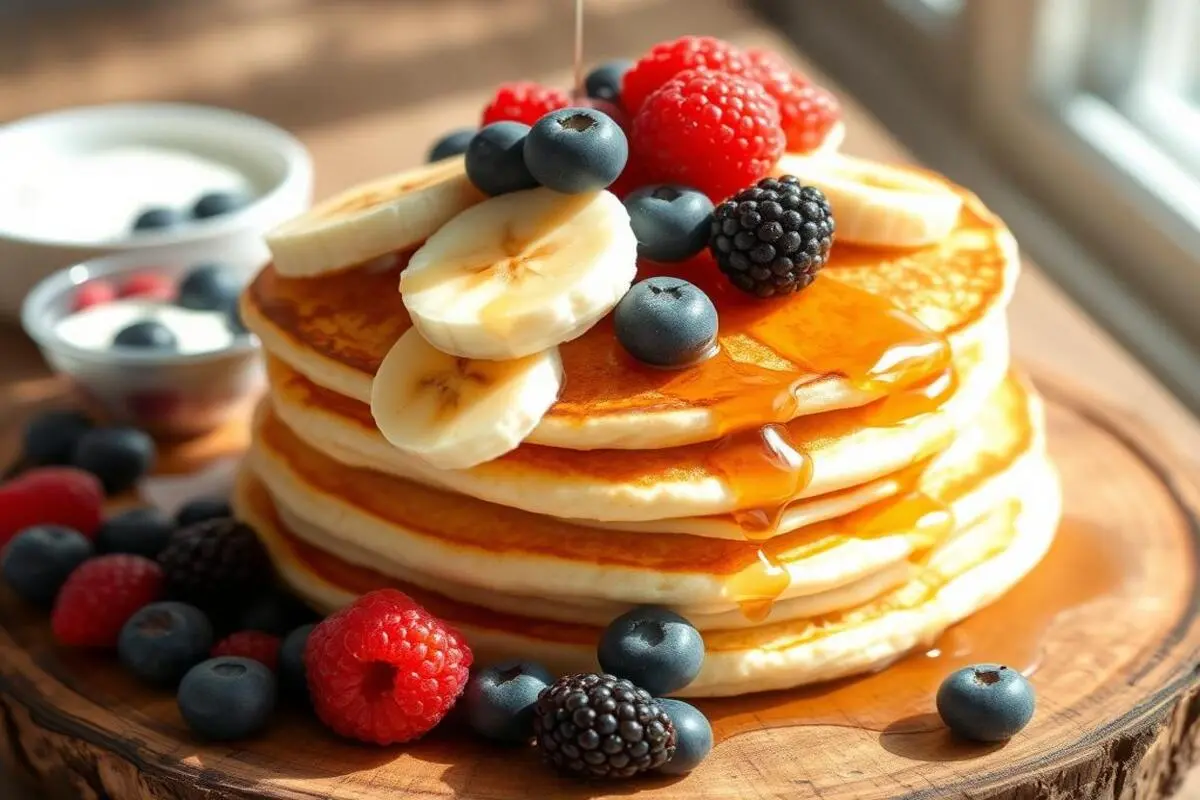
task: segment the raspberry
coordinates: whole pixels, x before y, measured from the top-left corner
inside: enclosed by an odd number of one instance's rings
[[[210,652],[211,657],[231,656],[248,658],[263,664],[273,671],[277,671],[279,658],[280,641],[279,637],[260,631],[247,630],[231,634],[214,645]]]
[[[96,477],[85,471],[62,467],[47,467],[30,470],[18,478],[0,487],[0,546],[5,545],[17,532],[36,525],[58,525],[73,529],[91,539],[102,524],[104,493],[102,485]]]
[[[690,70],[718,71],[738,75],[747,75],[751,69],[751,63],[739,49],[728,43],[712,37],[685,36],[678,39],[656,45],[624,75],[621,94],[622,104],[631,115],[636,115],[650,95],[683,71]]]
[[[113,285],[105,281],[97,280],[82,285],[77,289],[72,299],[72,307],[74,311],[81,311],[91,307],[105,304],[117,299],[117,291]]]
[[[168,302],[175,299],[177,292],[177,288],[173,281],[163,276],[151,273],[147,273],[132,276],[120,285],[119,296],[123,298],[135,298]]]
[[[571,101],[569,94],[564,91],[535,83],[522,81],[501,85],[484,111],[481,125],[487,125],[500,121],[517,121],[531,126],[547,113],[570,105]]]
[[[778,105],[757,82],[721,72],[688,71],[678,75],[651,95],[635,118],[632,131],[634,150],[650,182],[677,183],[703,191],[718,202],[747,184],[753,183],[767,174],[784,150],[785,140],[781,127]]]
[[[139,609],[161,598],[163,584],[162,571],[154,561],[140,556],[124,554],[113,554],[99,557],[86,562],[71,573],[58,595],[51,618],[53,634],[60,643],[72,646],[114,648],[123,626]]]
[[[305,666],[314,709],[321,720],[339,735],[382,745],[415,740],[436,726],[456,702],[466,686],[472,654],[462,637],[398,590],[379,590],[360,597],[356,602],[322,621],[311,633],[305,653]]]
[[[764,88],[779,102],[782,125],[790,152],[810,152],[818,148],[841,117],[840,105],[834,95],[818,85],[805,82],[803,78],[793,74],[782,75],[773,73],[761,79]]]

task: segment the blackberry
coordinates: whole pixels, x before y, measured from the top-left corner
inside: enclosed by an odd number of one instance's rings
[[[205,521],[181,529],[174,534],[157,559],[164,570],[168,598],[190,603],[209,613],[227,612],[251,601],[270,580],[270,564],[265,550],[252,529],[232,519],[224,518]]]
[[[644,690],[627,680],[604,674],[585,674],[564,676],[540,692],[536,706],[534,729],[539,747],[548,761],[561,770],[590,778],[626,778],[660,767],[672,758],[676,749],[676,730],[666,710]]]
[[[766,178],[736,194],[716,207],[711,228],[709,247],[721,270],[737,288],[762,298],[789,294],[806,288],[826,262],[834,239],[835,223],[831,209],[823,193],[815,187],[803,186],[798,178],[789,175],[778,178]]]

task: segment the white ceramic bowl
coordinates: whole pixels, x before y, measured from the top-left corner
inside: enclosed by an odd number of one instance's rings
[[[22,231],[18,220],[0,218],[0,317],[16,317],[25,294],[40,280],[58,269],[102,256],[137,251],[143,263],[172,262],[182,246],[208,245],[223,253],[229,261],[249,264],[252,271],[268,257],[261,234],[306,209],[312,200],[312,161],[302,144],[287,132],[262,120],[229,110],[180,104],[119,104],[78,108],[31,117],[0,127],[0,175],[12,175],[30,164],[117,147],[156,147],[184,151],[240,171],[253,190],[254,200],[243,208],[223,216],[193,222],[162,232],[142,232],[99,241],[71,237],[68,229],[60,237]]]

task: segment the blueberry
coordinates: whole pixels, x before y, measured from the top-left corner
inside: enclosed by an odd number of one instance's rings
[[[217,191],[206,193],[196,200],[191,210],[191,216],[195,219],[206,219],[227,214],[238,210],[246,206],[249,202],[249,196],[240,192]]]
[[[686,687],[698,675],[705,656],[705,647],[701,635],[685,618],[667,609],[655,606],[642,606],[632,610],[614,620],[602,634],[598,650],[599,663],[605,672],[630,681],[656,696],[666,695]]]
[[[624,74],[634,65],[632,61],[624,59],[619,59],[602,63],[589,72],[585,79],[585,90],[588,97],[611,102],[619,102]]]
[[[155,507],[146,506],[126,510],[106,520],[99,529],[96,539],[97,548],[104,553],[130,553],[153,559],[163,550],[176,528],[172,519]]]
[[[80,438],[72,454],[72,465],[96,475],[109,495],[118,494],[131,488],[153,468],[156,457],[156,447],[151,437],[142,431],[131,428],[114,427],[92,429]]]
[[[311,621],[314,617],[312,611],[293,596],[279,591],[272,590],[261,595],[246,605],[237,616],[235,629],[240,631],[245,630],[260,631],[279,636],[283,636],[298,626]]]
[[[277,693],[276,679],[270,669],[257,661],[238,657],[218,657],[197,664],[185,674],[178,688],[177,701],[184,720],[197,735],[210,740],[227,741],[247,738],[262,729],[268,721],[276,705]]]
[[[280,650],[279,664],[280,682],[282,687],[290,696],[298,698],[307,698],[308,692],[304,654],[308,639],[316,624],[307,624],[293,630],[283,639]]]
[[[554,681],[554,677],[542,666],[528,662],[506,661],[475,673],[471,678],[464,693],[463,702],[468,723],[475,732],[487,738],[511,744],[526,743],[533,735],[533,719],[539,693]]]
[[[478,129],[470,128],[462,128],[450,132],[437,140],[429,152],[427,160],[431,163],[462,154],[466,152],[471,140],[475,135]]]
[[[530,130],[529,126],[514,121],[501,121],[486,126],[476,133],[468,145],[465,158],[466,175],[476,187],[487,194],[493,196],[536,187],[537,183],[525,164],[524,151],[527,136]]]
[[[183,221],[183,214],[173,209],[162,207],[154,207],[142,210],[135,219],[132,228],[134,232],[169,229],[178,225]]]
[[[233,515],[231,506],[227,499],[219,497],[200,497],[191,500],[183,504],[177,511],[175,517],[176,526],[183,527],[213,519],[229,517]]]
[[[637,360],[657,367],[683,367],[702,361],[714,352],[718,323],[717,312],[711,300],[696,286],[678,278],[654,277],[635,284],[619,303],[614,311],[614,324],[618,341]]]
[[[42,606],[50,606],[62,585],[73,570],[94,554],[92,544],[80,532],[62,526],[44,525],[24,529],[13,538],[4,550],[0,564],[0,573],[16,594],[31,603]]]
[[[1032,685],[1019,671],[997,664],[978,664],[958,670],[947,677],[939,688],[936,699],[937,710],[943,721],[952,732],[965,739],[982,742],[997,742],[1009,739],[1025,727],[1034,714],[1036,698]]]
[[[676,732],[676,750],[674,755],[666,764],[659,768],[659,772],[671,775],[682,775],[691,772],[707,757],[713,746],[713,733],[709,721],[701,711],[688,703],[673,699],[658,699],[657,701],[672,719]]]
[[[129,325],[118,332],[113,341],[114,347],[163,350],[176,350],[178,346],[178,339],[172,330],[160,322],[153,320],[143,320]]]
[[[641,188],[629,194],[624,201],[630,216],[631,226],[638,241],[638,253],[641,257],[660,262],[677,262],[693,257],[705,248],[710,236],[714,204],[704,193],[686,187],[673,185],[654,185]]]
[[[177,304],[188,309],[206,311],[228,311],[236,305],[242,286],[237,276],[229,268],[216,264],[205,264],[196,267],[189,272],[180,284]]]
[[[94,424],[89,417],[81,412],[68,410],[58,410],[43,413],[32,419],[23,429],[23,463],[29,466],[62,465],[69,463],[75,446],[82,435],[93,428]]]
[[[118,653],[121,663],[138,679],[158,685],[174,687],[191,668],[205,660],[215,640],[211,623],[202,611],[188,604],[176,602],[155,602],[140,609],[124,625],[118,638]]]
[[[553,190],[571,194],[602,190],[619,177],[628,159],[628,141],[620,126],[603,112],[590,108],[565,108],[545,114],[530,130],[524,149],[524,161],[530,172],[539,183]]]

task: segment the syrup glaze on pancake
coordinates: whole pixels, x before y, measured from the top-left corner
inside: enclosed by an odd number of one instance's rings
[[[259,415],[251,465],[284,505],[351,546],[378,553],[380,561],[405,562],[408,570],[435,563],[437,575],[506,591],[538,591],[537,582],[551,575],[561,586],[546,592],[583,591],[599,582],[592,576],[573,578],[570,567],[605,569],[612,591],[631,582],[635,573],[654,576],[650,583],[666,593],[677,572],[714,578],[713,582],[688,579],[692,601],[676,595],[630,599],[695,603],[704,591],[740,604],[750,615],[764,618],[781,595],[813,592],[859,578],[881,559],[903,558],[934,546],[987,508],[974,501],[966,519],[955,520],[953,513],[981,486],[1010,470],[1017,459],[1040,452],[1040,413],[1033,398],[1014,380],[999,390],[981,419],[991,433],[962,462],[921,474],[906,471],[904,493],[852,512],[761,543],[673,534],[652,534],[589,528],[448,493],[369,470],[345,467],[306,445],[265,407]],[[506,566],[517,585],[506,585],[493,571],[479,571],[488,563]],[[852,569],[844,563],[846,558],[856,558]]]
[[[971,194],[963,192],[965,203],[958,228],[940,244],[915,250],[894,250],[837,244],[820,280],[799,294],[764,303],[731,289],[706,257],[685,265],[642,264],[639,277],[670,273],[697,283],[714,299],[721,317],[718,355],[704,363],[683,371],[654,370],[633,362],[616,343],[609,318],[560,348],[567,380],[562,395],[529,441],[576,449],[661,447],[715,439],[727,433],[872,400],[918,384],[928,392],[951,391],[947,337],[963,332],[1006,301],[1016,274],[1015,246],[1006,230]],[[251,286],[244,301],[246,321],[280,357],[317,357],[347,385],[329,387],[363,399],[366,383],[392,344],[411,324],[396,287],[404,256],[390,269],[361,269],[315,279],[284,279],[268,266]],[[658,417],[676,419],[678,424],[657,425]],[[626,421],[596,434],[614,418]]]

